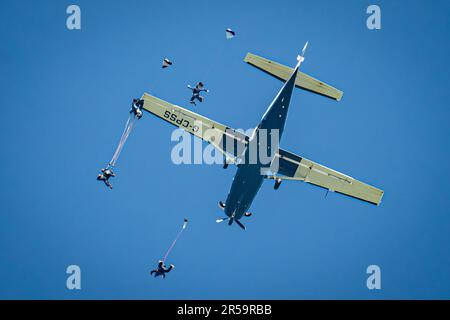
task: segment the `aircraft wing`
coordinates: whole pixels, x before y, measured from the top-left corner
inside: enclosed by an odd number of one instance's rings
[[[380,205],[384,191],[364,183],[353,178],[302,157],[279,148],[277,155],[279,162],[279,169],[276,175],[267,177],[272,179],[297,180],[303,181],[323,188],[368,202],[376,205]]]
[[[244,147],[248,142],[248,137],[244,134],[220,123],[214,121],[189,110],[168,102],[146,93],[141,98],[144,102],[143,109],[179,128],[183,129],[193,135],[205,141],[214,145],[220,152],[226,156],[231,155],[235,157]]]

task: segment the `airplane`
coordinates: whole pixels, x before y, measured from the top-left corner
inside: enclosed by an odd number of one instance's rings
[[[225,156],[224,169],[230,164],[237,164],[237,170],[225,203],[220,201],[219,206],[226,214],[225,218],[217,219],[216,222],[228,221],[228,225],[235,223],[244,230],[246,229],[240,218],[252,216],[248,211],[264,180],[271,179],[275,181],[274,189],[277,190],[283,180],[301,181],[318,186],[330,191],[346,195],[376,205],[380,204],[384,191],[369,185],[293,153],[277,147],[276,152],[271,152],[270,162],[277,160],[278,165],[275,171],[263,170],[267,166],[259,161],[252,163],[248,161],[239,161],[248,159],[251,144],[262,130],[278,130],[279,139],[281,139],[285,124],[294,86],[338,101],[342,98],[343,92],[335,88],[299,71],[300,66],[303,61],[306,48],[308,43],[306,43],[301,54],[297,58],[298,62],[293,69],[278,63],[250,53],[249,52],[243,61],[283,81],[284,85],[275,97],[250,137],[245,134],[186,109],[158,98],[145,92],[141,99],[145,102],[142,109],[174,125],[211,144]],[[270,143],[265,151],[269,151],[274,144]],[[224,143],[229,140],[233,143]]]

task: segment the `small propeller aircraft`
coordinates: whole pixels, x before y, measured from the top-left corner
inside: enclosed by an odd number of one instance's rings
[[[268,144],[265,151],[273,155],[269,162],[277,161],[277,166],[275,170],[261,170],[267,166],[259,162],[255,163],[239,160],[248,158],[252,141],[264,130],[278,130],[279,140],[283,132],[294,86],[340,101],[343,92],[314,78],[299,71],[300,66],[303,61],[306,48],[308,43],[306,43],[294,69],[250,53],[249,52],[243,61],[285,82],[283,86],[270,105],[252,135],[248,136],[239,131],[233,129],[191,111],[165,101],[146,93],[141,97],[144,102],[143,109],[211,144],[224,155],[224,169],[230,164],[237,164],[237,171],[234,177],[229,194],[225,202],[219,201],[219,207],[225,212],[226,217],[215,221],[219,223],[227,220],[230,226],[234,221],[245,231],[245,227],[239,219],[252,215],[247,211],[265,179],[271,179],[275,182],[274,189],[278,189],[283,180],[303,181],[324,188],[328,191],[336,192],[377,205],[381,203],[383,191],[343,174],[300,156],[280,148],[276,146],[276,152],[270,152],[273,144]]]

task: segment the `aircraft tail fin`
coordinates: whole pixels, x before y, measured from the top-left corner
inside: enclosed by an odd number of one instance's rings
[[[248,52],[244,60],[244,61],[249,64],[269,74],[282,81],[287,81],[292,74],[294,69],[262,57]],[[340,101],[343,95],[342,91],[335,88],[302,72],[298,71],[297,77],[295,83],[296,87],[297,87]],[[299,62],[303,61],[304,51],[306,48],[306,44],[300,58]]]
[[[296,67],[297,68],[299,68],[301,64],[305,59],[304,57],[305,55],[306,49],[308,45],[308,42],[306,42],[302,50],[302,54],[297,56],[297,62],[298,60]]]

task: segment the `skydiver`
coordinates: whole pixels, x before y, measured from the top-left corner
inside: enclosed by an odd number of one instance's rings
[[[209,91],[208,89],[204,89],[204,85],[202,82],[198,82],[196,86],[194,88],[189,85],[188,86],[189,89],[192,90],[192,96],[189,102],[194,105],[196,105],[195,100],[196,98],[199,102],[203,102],[204,98],[203,96],[200,96],[200,94],[203,90],[204,91],[208,93]]]
[[[132,104],[130,111],[130,113],[134,113],[135,116],[139,119],[142,117],[143,113],[141,109],[142,109],[144,102],[142,99],[133,99]]]
[[[113,188],[109,180],[111,177],[115,177],[115,173],[109,168],[102,168],[101,171],[103,173],[98,174],[97,179],[99,181],[103,181],[107,187],[108,187],[111,189]]]
[[[155,269],[151,271],[151,275],[154,275],[154,277],[162,276],[164,278],[166,277],[166,273],[170,272],[175,266],[172,264],[167,268],[162,260],[159,260],[157,269]]]
[[[162,65],[163,70],[165,68],[167,68],[173,64],[172,61],[171,62],[168,58],[164,58]]]

